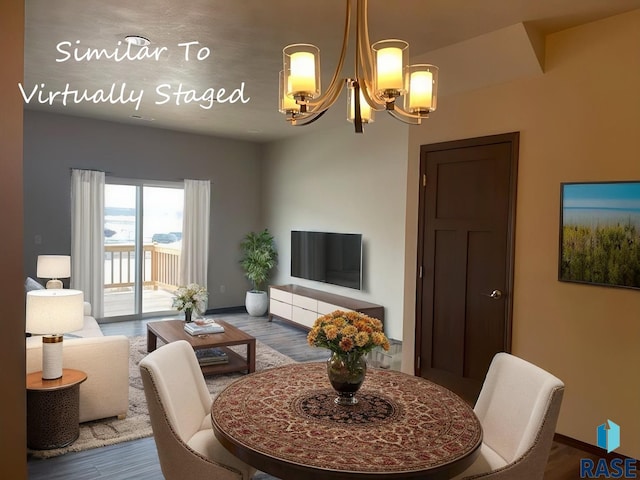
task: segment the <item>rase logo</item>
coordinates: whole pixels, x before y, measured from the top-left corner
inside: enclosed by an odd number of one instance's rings
[[[620,426],[610,420],[606,420],[609,428],[607,430],[607,424],[602,424],[597,427],[597,446],[608,451],[606,452],[608,453],[612,452],[620,446]]]
[[[580,460],[580,478],[637,478],[636,471],[636,460],[631,458],[615,458],[608,462],[605,458],[601,458],[596,462],[591,459],[583,459]],[[608,453],[612,452],[620,446],[620,426],[611,420],[607,420],[607,422],[597,427],[597,445]]]

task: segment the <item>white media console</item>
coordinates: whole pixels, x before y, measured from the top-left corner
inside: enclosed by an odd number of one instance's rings
[[[384,322],[384,307],[376,304],[292,284],[284,285],[270,286],[269,322],[274,316],[305,328],[310,329],[318,317],[332,312],[336,310],[351,311],[357,311],[378,319]]]

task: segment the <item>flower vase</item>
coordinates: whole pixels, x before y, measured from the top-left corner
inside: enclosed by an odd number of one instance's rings
[[[187,323],[192,322],[192,309],[186,309],[184,310],[185,318],[185,322]]]
[[[332,352],[331,356],[327,361],[327,372],[330,383],[338,395],[335,399],[335,403],[339,405],[355,405],[358,401],[355,395],[360,388],[365,378],[367,367],[365,357],[360,353],[340,353]]]

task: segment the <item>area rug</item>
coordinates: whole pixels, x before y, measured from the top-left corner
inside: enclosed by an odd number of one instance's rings
[[[65,448],[46,450],[27,450],[33,458],[49,458],[72,452],[76,452],[151,436],[152,431],[139,370],[139,363],[146,354],[146,336],[131,338],[129,362],[129,406],[126,418],[121,420],[114,418],[103,420],[87,422],[80,424],[80,436],[73,444]],[[287,356],[256,340],[256,371],[296,362]],[[209,390],[214,397],[228,385],[245,374],[238,372],[205,377]],[[246,355],[246,346],[232,347],[242,355]]]

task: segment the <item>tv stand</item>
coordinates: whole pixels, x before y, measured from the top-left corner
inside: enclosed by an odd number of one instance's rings
[[[379,305],[360,300],[333,294],[309,288],[291,284],[284,285],[270,286],[270,301],[268,318],[271,322],[274,316],[300,327],[311,329],[315,321],[319,317],[337,310],[360,312],[384,322],[384,307]]]

